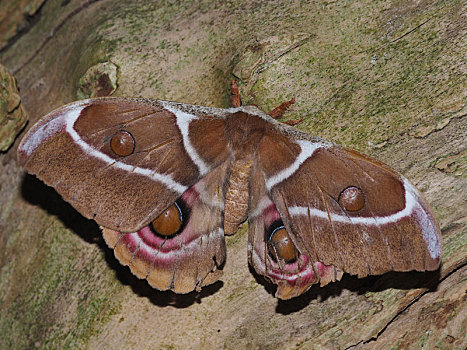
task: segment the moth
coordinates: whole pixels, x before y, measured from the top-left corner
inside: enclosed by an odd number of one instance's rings
[[[83,216],[93,219],[101,226],[104,239],[121,263],[156,289],[187,293],[220,279],[226,256],[225,235],[234,233],[242,222],[248,220],[248,260],[257,273],[277,284],[276,298],[290,299],[303,293],[316,283],[323,285],[340,279],[344,272],[360,277],[382,274],[390,271],[435,270],[440,266],[441,248],[440,230],[429,206],[410,182],[383,163],[355,151],[300,131],[275,119],[253,106],[242,107],[238,94],[233,90],[234,107],[226,109],[205,107],[152,99],[111,97],[82,100],[58,108],[38,121],[22,140],[18,150],[18,159],[25,169],[52,187]],[[269,114],[279,117],[288,105],[284,104]]]

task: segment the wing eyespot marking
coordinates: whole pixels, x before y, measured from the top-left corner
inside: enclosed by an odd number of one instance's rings
[[[85,141],[83,140],[74,127],[75,123],[85,108],[89,105],[90,101],[88,99],[66,107],[62,114],[54,120],[54,130],[59,130],[59,126],[63,125],[65,126],[65,130],[77,145],[88,155],[96,158],[104,162],[107,166],[111,165],[114,167],[140,175],[165,184],[169,189],[181,194],[185,192],[188,188],[172,179],[171,175],[160,174],[151,169],[134,166],[114,159],[110,157],[106,154],[96,149]]]
[[[349,186],[342,191],[339,195],[338,200],[339,205],[347,211],[354,212],[361,210],[365,204],[365,197],[363,192],[361,188],[354,186]]]
[[[123,130],[120,130],[113,135],[110,141],[110,145],[111,149],[115,154],[119,156],[124,157],[128,156],[134,153],[135,147],[135,142],[134,138],[131,133]]]
[[[266,231],[267,252],[269,256],[277,263],[278,261],[282,261],[287,264],[290,264],[296,262],[300,254],[294,243],[292,241],[284,225],[281,220],[276,220],[278,221],[273,222]]]
[[[189,220],[190,212],[186,204],[182,199],[179,199],[156,218],[150,223],[150,228],[153,233],[165,239],[169,239],[173,238],[183,231],[184,228]]]
[[[417,190],[412,186],[408,180],[402,178],[405,194],[405,204],[404,208],[397,212],[384,216],[375,216],[365,217],[353,216],[351,219],[352,224],[371,226],[380,226],[395,223],[400,220],[412,216],[420,226],[423,238],[427,246],[431,258],[438,259],[441,254],[441,242],[438,230],[434,221],[428,216],[428,212],[424,209],[420,202],[421,198]],[[349,216],[335,213],[329,213],[325,211],[307,206],[292,206],[288,208],[290,216],[301,216],[308,215],[312,217],[324,219],[330,219],[337,222],[349,223]]]

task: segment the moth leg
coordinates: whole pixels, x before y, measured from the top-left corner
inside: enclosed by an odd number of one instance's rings
[[[242,104],[240,95],[239,91],[238,86],[235,80],[232,80],[231,84],[230,95],[230,103],[232,107],[240,107]]]

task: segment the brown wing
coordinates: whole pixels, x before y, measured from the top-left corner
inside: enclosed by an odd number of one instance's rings
[[[267,216],[272,202],[300,256],[304,254],[309,261],[322,263],[326,266],[333,266],[337,269],[325,274],[329,280],[329,273],[337,277],[336,271],[340,270],[363,277],[372,274],[381,274],[389,271],[432,270],[439,268],[441,252],[440,230],[428,206],[419,193],[409,182],[382,163],[353,151],[333,145],[324,141],[309,139],[284,139],[265,136],[258,147],[258,168],[255,183],[263,176],[264,192],[252,195],[252,217]],[[264,239],[257,232],[256,250],[267,249],[267,231]],[[315,269],[315,275],[322,274]]]
[[[203,176],[228,158],[227,142],[224,136],[224,120],[203,114],[197,115],[183,112],[173,103],[143,99],[105,98],[79,101],[60,108],[41,119],[28,133],[21,142],[18,152],[18,159],[28,172],[35,174],[47,184],[53,187],[85,217],[92,218],[104,227],[125,232],[133,232],[148,224]],[[202,140],[216,139],[216,146]],[[196,106],[189,110],[196,112]]]
[[[216,281],[220,278],[226,255],[223,227],[224,184],[229,163],[227,162],[213,170],[200,181],[185,192],[176,202],[183,220],[181,229],[172,235],[162,235],[157,233],[153,226],[147,226],[133,233],[124,233],[103,228],[103,235],[109,247],[113,248],[116,256],[122,265],[129,265],[131,270],[136,276],[147,280],[151,286],[160,290],[171,290],[177,293],[187,293]]]

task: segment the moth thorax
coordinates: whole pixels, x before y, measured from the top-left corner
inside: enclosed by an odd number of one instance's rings
[[[225,200],[224,217],[224,231],[227,235],[235,233],[240,225],[242,223],[247,219],[248,213],[249,189],[248,183],[251,171],[252,161],[250,160],[237,160],[233,162]]]

